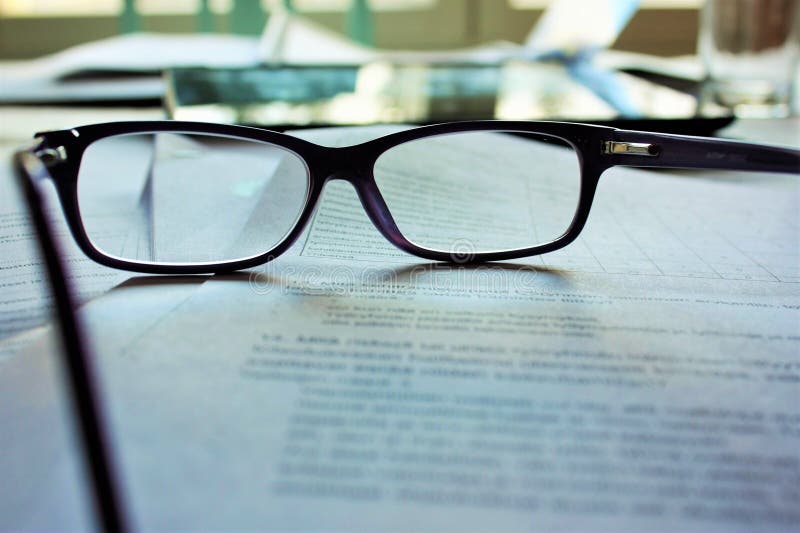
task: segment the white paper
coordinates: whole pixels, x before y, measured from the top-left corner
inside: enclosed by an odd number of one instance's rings
[[[82,531],[96,524],[80,441],[76,428],[59,344],[51,327],[46,327],[16,337],[25,341],[16,355],[3,362],[0,368],[0,442],[3,452],[0,456],[0,469],[4,482],[0,488],[0,529]],[[104,349],[129,345],[178,306],[204,281],[204,276],[169,281],[149,279],[134,280],[119,287],[103,297],[104,307],[99,313],[109,335],[103,337]]]
[[[759,530],[792,530],[799,520],[792,499],[797,480],[796,388],[797,312],[784,309],[797,301],[797,291],[765,298],[758,283],[731,297],[727,283],[691,279],[654,291],[648,278],[613,282],[605,275],[573,275],[524,269],[476,271],[400,268],[353,277],[354,270],[316,263],[275,272],[253,284],[241,279],[209,282],[179,310],[113,361],[109,379],[115,395],[122,454],[141,526],[158,529],[183,527],[365,530],[528,530],[532,522],[549,528],[637,530],[670,527],[702,531],[755,525]]]
[[[44,277],[43,264],[38,255],[36,236],[12,173],[10,159],[14,148],[10,145],[0,146],[0,157],[3,161],[0,172],[0,341],[13,335],[41,325],[47,321],[52,303]],[[80,302],[102,293],[127,278],[128,274],[98,265],[84,255],[77,247],[68,231],[55,194],[48,188],[49,217],[53,221],[61,248],[65,254],[65,260],[70,268],[70,277]],[[9,342],[0,345],[0,360],[10,353],[14,353],[20,342]]]
[[[141,33],[110,38],[77,46],[35,60],[20,62],[7,62],[0,66],[0,101],[89,101],[159,98],[164,94],[164,85],[159,72],[169,68],[198,66],[215,67],[249,67],[258,64],[257,46],[258,38],[224,35],[193,35]],[[128,73],[127,77],[114,79],[107,77],[109,73]],[[152,74],[148,78],[141,74]]]

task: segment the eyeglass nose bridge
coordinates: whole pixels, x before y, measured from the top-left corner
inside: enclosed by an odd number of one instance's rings
[[[329,173],[324,179],[324,183],[336,180],[342,180],[351,184],[355,191],[368,217],[378,231],[392,244],[403,251],[414,254],[420,255],[425,252],[407,240],[402,234],[390,212],[371,174],[353,167],[349,166]]]

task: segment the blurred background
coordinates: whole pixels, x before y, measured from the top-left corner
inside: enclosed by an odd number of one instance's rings
[[[167,118],[261,125],[275,128],[382,123],[422,123],[490,118],[513,120],[638,121],[611,124],[631,129],[707,135],[727,125],[720,117],[785,118],[797,114],[799,0],[126,0],[0,0],[0,104],[133,104],[165,107]]]
[[[17,59],[37,57],[74,45],[132,31],[191,33],[201,31],[257,35],[262,31],[272,2],[257,0],[140,0],[136,2],[120,0],[0,0],[0,59]],[[435,49],[469,46],[489,41],[504,40],[521,43],[547,6],[548,0],[370,0],[370,43],[382,48]],[[613,48],[662,56],[693,54],[697,48],[698,21],[702,0],[641,0],[639,9],[614,43]],[[337,32],[364,40],[364,31],[359,27],[353,0],[292,0],[293,7],[309,19]]]

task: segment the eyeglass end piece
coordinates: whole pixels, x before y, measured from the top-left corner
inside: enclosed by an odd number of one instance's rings
[[[603,154],[621,155],[632,155],[647,156],[651,157],[659,155],[661,148],[657,144],[641,143],[634,143],[614,141],[605,141],[603,144]]]

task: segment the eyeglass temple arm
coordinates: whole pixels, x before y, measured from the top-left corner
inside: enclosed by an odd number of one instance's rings
[[[91,480],[98,525],[103,531],[128,531],[128,527],[120,498],[121,494],[113,466],[109,435],[105,423],[93,366],[87,350],[82,328],[74,311],[74,300],[65,276],[65,270],[51,224],[44,214],[44,200],[40,191],[41,181],[49,176],[45,167],[33,151],[23,150],[13,154],[13,168],[37,234],[40,251],[45,264],[56,308],[56,321],[63,344],[64,364],[66,370],[74,409],[83,446],[84,462]]]
[[[786,148],[719,139],[621,130],[614,130],[613,135],[614,140],[604,142],[602,147],[603,153],[612,157],[616,165],[648,167],[736,170],[800,174],[800,151]]]

